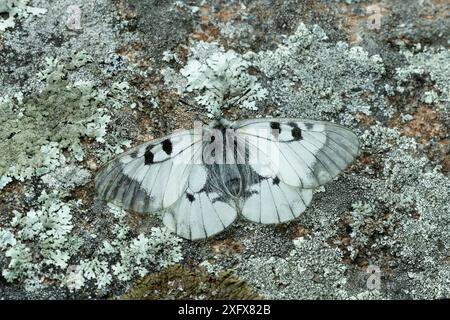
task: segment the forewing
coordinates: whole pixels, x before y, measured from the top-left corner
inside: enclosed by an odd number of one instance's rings
[[[201,135],[194,135],[193,131],[183,130],[147,143],[142,144],[130,150],[106,164],[99,172],[96,177],[96,189],[100,197],[131,210],[139,212],[153,212],[172,206],[183,194],[188,186],[193,166],[200,161],[201,151]],[[197,184],[205,183],[198,180]]]
[[[237,122],[235,126],[238,139],[248,141],[250,164],[255,171],[263,177],[272,178],[278,177],[283,182],[291,186],[309,189],[322,185],[331,180],[346,168],[354,159],[358,152],[359,143],[356,135],[348,129],[342,126],[327,122],[296,119],[262,119]]]

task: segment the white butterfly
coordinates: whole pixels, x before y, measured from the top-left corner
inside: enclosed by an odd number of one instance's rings
[[[185,130],[140,145],[121,155],[104,166],[96,176],[96,189],[101,197],[125,208],[139,212],[154,212],[165,210],[163,223],[181,237],[193,240],[206,238],[221,232],[231,224],[239,214],[251,221],[267,224],[286,222],[299,216],[311,202],[313,189],[330,181],[347,167],[358,153],[358,137],[347,128],[327,122],[296,119],[263,119],[232,122],[222,119],[213,121],[208,127],[199,130]],[[211,143],[217,143],[217,132],[222,134],[221,140],[222,146],[209,153]],[[220,157],[233,161],[209,161]]]

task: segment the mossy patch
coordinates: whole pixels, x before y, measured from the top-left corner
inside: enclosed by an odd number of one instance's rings
[[[230,272],[223,272],[216,276],[212,275],[201,269],[189,269],[179,265],[175,265],[165,269],[160,272],[152,274],[140,279],[132,289],[124,295],[123,299],[146,299],[150,300],[155,299],[262,299],[248,287],[246,283],[238,279]]]

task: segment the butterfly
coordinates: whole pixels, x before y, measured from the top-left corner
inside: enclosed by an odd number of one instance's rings
[[[246,120],[233,122],[221,118],[211,122],[208,126],[175,132],[167,136],[141,144],[122,154],[102,167],[96,176],[96,190],[101,198],[136,212],[163,212],[163,222],[167,228],[184,238],[193,240],[208,238],[221,232],[233,223],[239,215],[251,221],[266,224],[283,223],[297,218],[311,203],[314,188],[325,184],[342,172],[357,157],[359,145],[357,136],[350,130],[342,126],[328,122],[287,118],[270,118]]]

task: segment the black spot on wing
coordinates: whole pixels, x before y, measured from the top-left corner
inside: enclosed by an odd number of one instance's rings
[[[292,129],[291,133],[294,139],[295,140],[297,141],[302,139],[302,133],[300,128],[296,127]]]
[[[148,147],[147,145],[144,155],[144,161],[145,165],[148,165],[153,163],[154,161],[154,155],[152,151],[151,150],[153,146],[154,145],[149,145]]]
[[[138,153],[138,150],[134,150],[136,151],[134,151],[129,155],[133,158],[136,158]]]
[[[172,152],[172,141],[171,143],[170,139],[165,139],[167,140],[162,141],[162,148],[164,152],[168,155],[170,155]]]
[[[281,130],[280,123],[278,122],[270,122],[270,126],[273,131],[272,130],[272,134],[274,134],[274,132],[276,129],[278,134],[282,133],[281,132]]]
[[[309,130],[311,130],[314,126],[314,124],[310,123],[304,123],[305,127]]]
[[[276,175],[275,179],[274,177],[272,182],[274,185],[278,185],[280,182],[280,180]]]
[[[292,127],[291,134],[294,140],[297,141],[302,139],[302,132],[300,128],[298,127],[297,123],[293,122],[291,122],[287,124]]]
[[[192,202],[196,199],[195,198],[192,194],[188,193],[186,193],[186,196],[189,201]]]

